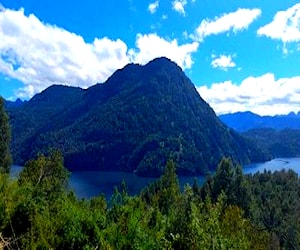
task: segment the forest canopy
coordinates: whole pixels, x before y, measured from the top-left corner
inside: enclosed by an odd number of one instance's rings
[[[144,189],[139,195],[129,196],[124,182],[116,190],[109,201],[102,195],[87,200],[83,199],[79,200],[68,186],[68,173],[63,164],[63,157],[57,152],[52,152],[48,155],[41,155],[27,163],[17,179],[11,179],[7,173],[0,173],[0,246],[10,249],[299,249],[300,226],[299,221],[300,181],[296,173],[290,170],[286,171],[257,173],[253,175],[242,175],[241,168],[225,157],[220,163],[214,176],[207,176],[204,186],[199,186],[196,181],[192,186],[186,185],[183,192],[180,189],[174,161],[168,161],[163,175]]]

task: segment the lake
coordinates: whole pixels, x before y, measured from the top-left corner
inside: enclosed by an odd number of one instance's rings
[[[300,172],[300,158],[279,158],[268,161],[264,163],[253,164],[244,166],[243,170],[244,174],[253,174],[257,172],[262,172],[265,170],[274,172],[275,171],[279,171],[283,169],[291,169],[295,171],[299,176]]]
[[[69,183],[78,198],[90,198],[97,195],[104,194],[108,198],[110,198],[114,191],[114,187],[120,184],[124,179],[125,181],[130,195],[137,194],[149,183],[155,181],[155,178],[146,178],[137,176],[131,173],[117,172],[81,171],[71,172]],[[272,171],[278,171],[282,169],[292,169],[300,175],[300,158],[283,158],[281,159],[274,159],[268,162],[244,166],[243,170],[245,174],[250,174],[258,172],[262,172],[266,169]],[[204,176],[186,177],[181,176],[179,179],[181,189],[186,183],[193,184],[195,177],[200,185],[204,182],[205,178]],[[13,166],[11,170],[11,175],[16,177],[23,167],[18,166]]]

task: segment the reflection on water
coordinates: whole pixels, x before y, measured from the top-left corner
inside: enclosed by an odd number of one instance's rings
[[[249,165],[245,166],[243,170],[245,174],[253,174],[257,172],[263,172],[264,170],[271,171],[279,171],[283,169],[291,169],[295,171],[295,172],[299,174],[300,172],[300,158],[278,158],[264,163],[254,164]]]
[[[119,185],[124,180],[126,183],[129,195],[133,195],[137,194],[145,187],[150,183],[155,181],[157,178],[150,178],[140,177],[136,175],[131,173],[117,172],[110,172],[88,171],[84,172],[72,172],[70,179],[70,185],[76,194],[78,198],[89,198],[100,194],[104,194],[107,198],[112,196],[114,189],[114,187]],[[204,176],[198,176],[196,177],[179,177],[180,186],[183,190],[185,184],[189,183],[191,186],[196,178],[200,186],[204,180]]]
[[[150,178],[140,177],[132,173],[118,172],[96,171],[75,171],[71,173],[69,181],[70,188],[73,190],[78,198],[89,198],[103,194],[109,199],[112,195],[114,191],[114,187],[119,186],[123,180],[126,182],[127,189],[129,194],[132,195],[137,194],[145,187],[150,183],[155,181],[157,178]],[[200,186],[204,181],[204,176],[198,176],[196,177],[179,177],[180,186],[183,190],[185,184],[189,183],[191,186],[196,178]],[[11,174],[14,178],[18,176],[23,167],[17,166],[13,166],[11,170]]]
[[[114,187],[120,184],[123,180],[126,182],[129,194],[137,194],[146,186],[151,182],[155,181],[155,178],[146,178],[137,176],[131,173],[117,172],[82,171],[71,172],[70,181],[69,179],[70,187],[75,193],[78,198],[90,198],[97,195],[104,194],[109,199],[113,193]],[[264,169],[272,171],[280,170],[284,168],[287,169],[292,169],[299,174],[300,172],[300,158],[283,158],[281,159],[276,159],[264,163],[248,165],[244,167],[244,173],[248,174],[265,171]],[[200,186],[204,181],[205,177],[201,176],[195,176],[197,177],[179,177],[180,185],[182,189],[186,183],[193,184],[195,178],[196,178]],[[16,177],[23,167],[17,166],[13,166],[11,170],[11,176]]]

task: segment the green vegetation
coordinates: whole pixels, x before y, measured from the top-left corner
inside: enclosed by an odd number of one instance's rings
[[[293,171],[267,172],[247,176],[241,175],[241,168],[235,165],[228,159],[223,159],[218,166],[216,174],[208,177],[205,184],[200,188],[196,182],[192,187],[188,185],[180,192],[174,161],[168,161],[163,174],[158,180],[147,187],[137,196],[128,196],[125,182],[115,192],[111,199],[107,202],[104,196],[95,197],[89,200],[77,200],[67,184],[68,173],[63,166],[63,159],[59,153],[53,151],[49,156],[41,155],[27,163],[17,179],[10,179],[7,173],[0,173],[0,248],[11,249],[299,249],[300,223],[299,225],[300,179]]]
[[[266,155],[253,144],[225,126],[216,116],[214,112],[200,96],[195,87],[178,66],[165,58],[155,60],[144,66],[131,64],[116,72],[104,83],[93,86],[86,90],[63,86],[53,86],[35,96],[29,101],[21,105],[9,108],[12,131],[12,155],[16,164],[23,165],[39,153],[45,154],[51,148],[61,151],[64,156],[66,167],[71,170],[81,170],[94,169],[114,171],[130,171],[145,176],[160,176],[168,159],[172,159],[177,163],[177,173],[187,175],[204,174],[209,170],[213,170],[224,156],[230,157],[241,164],[247,164],[254,161],[266,161]]]
[[[17,159],[29,159],[19,176],[13,179],[9,176],[11,161],[9,148],[10,134],[7,115],[0,100],[0,204],[0,249],[228,249],[299,249],[300,235],[300,179],[294,171],[267,172],[244,176],[236,161],[263,160],[264,154],[253,145],[217,120],[213,112],[198,95],[194,87],[178,68],[164,59],[145,66],[142,73],[133,70],[141,66],[130,65],[110,78],[110,85],[97,85],[86,91],[55,86],[9,113],[14,133],[13,152]],[[116,189],[111,199],[107,201],[103,195],[87,200],[78,200],[68,185],[68,172],[65,167],[63,156],[65,153],[69,164],[78,162],[77,167],[95,163],[108,166],[110,170],[134,170],[140,174],[163,175],[135,196],[129,196],[124,182]],[[181,193],[176,173],[201,173],[217,168],[215,175],[208,175],[202,188],[195,182],[192,187],[187,185]],[[63,154],[54,150],[47,154],[48,147],[60,149]],[[230,155],[235,161],[225,157],[219,162],[222,155]],[[157,74],[148,76],[150,71]],[[37,158],[32,157],[39,151]]]
[[[10,145],[11,133],[10,129],[9,120],[6,112],[4,106],[4,101],[2,97],[0,97],[0,172],[4,172],[8,173],[12,162],[9,146]]]
[[[242,134],[251,140],[260,147],[264,149],[267,153],[273,157],[271,158],[277,158],[284,157],[282,158],[296,157],[300,157],[300,129],[289,129],[277,130],[269,128],[260,128],[258,129],[254,129],[248,131]]]

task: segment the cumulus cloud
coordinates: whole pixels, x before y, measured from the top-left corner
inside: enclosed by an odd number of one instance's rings
[[[198,27],[195,32],[194,39],[201,41],[206,37],[223,33],[230,31],[237,32],[248,28],[251,23],[258,18],[261,14],[261,9],[245,9],[241,8],[234,12],[224,14],[219,17],[217,17],[213,20],[206,19],[202,21]]]
[[[211,63],[211,66],[214,68],[218,68],[227,72],[228,68],[232,68],[236,66],[236,65],[232,59],[232,57],[231,55],[225,56],[227,55],[220,55],[219,57],[213,56],[214,59],[213,60]]]
[[[172,6],[174,10],[183,15],[185,15],[185,5],[187,4],[187,0],[175,0],[172,2]]]
[[[280,11],[276,13],[271,23],[268,24],[258,29],[257,34],[261,36],[265,36],[270,38],[273,39],[281,40],[283,43],[298,42],[300,41],[300,3],[299,3],[297,4],[296,4],[292,7],[284,11]]]
[[[158,56],[167,56],[185,69],[191,67],[192,62],[191,53],[197,51],[198,43],[178,45],[176,40],[169,42],[156,35],[141,35],[137,36],[137,49],[132,49],[128,50],[127,45],[121,39],[113,40],[106,37],[102,38],[95,38],[93,42],[87,43],[81,36],[68,31],[53,25],[43,23],[33,14],[26,16],[23,9],[16,11],[3,8],[0,14],[0,73],[8,77],[19,80],[24,84],[23,88],[18,90],[15,97],[25,98],[29,98],[53,84],[60,84],[76,86],[85,88],[97,83],[103,82],[116,70],[123,67],[130,62],[146,63]]]
[[[42,23],[38,18],[33,15],[25,16],[23,8],[18,11],[6,9],[0,13],[0,71],[5,75],[19,80],[25,84],[24,88],[19,92],[19,97],[31,96],[52,84],[71,84],[75,86],[87,87],[89,85],[105,81],[110,74],[118,68],[122,67],[129,62],[126,54],[127,50],[126,44],[119,39],[114,41],[107,38],[99,39],[96,38],[92,43],[86,43],[82,37],[52,25]]]
[[[262,115],[286,114],[290,112],[298,112],[300,109],[300,76],[289,78],[284,78],[276,79],[273,73],[268,73],[258,77],[249,77],[243,80],[240,84],[236,84],[231,81],[228,81],[212,84],[211,87],[203,86],[199,87],[198,91],[203,98],[208,102],[218,115],[219,114],[230,113],[240,111],[250,111]]]
[[[174,61],[181,67],[184,69],[191,67],[193,62],[191,55],[192,53],[197,51],[199,44],[195,42],[188,44],[179,45],[176,39],[172,40],[173,41],[168,41],[160,37],[155,34],[150,34],[146,35],[138,34],[136,44],[137,49],[130,49],[129,54],[132,61],[142,64],[144,64],[153,59],[157,57],[165,56]]]
[[[155,1],[155,2],[149,4],[148,9],[151,14],[154,14],[157,10],[159,6],[159,1]]]

